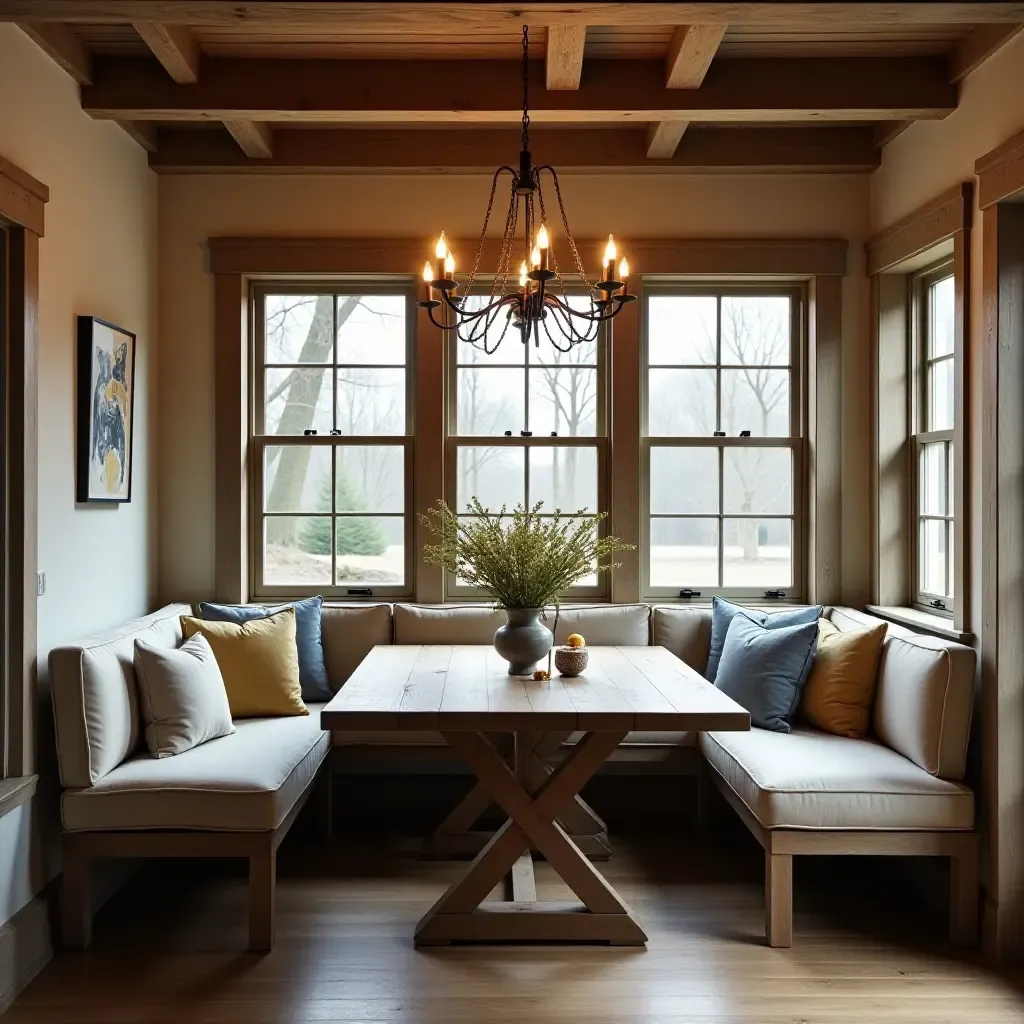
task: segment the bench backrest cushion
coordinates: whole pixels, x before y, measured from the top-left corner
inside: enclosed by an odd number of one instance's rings
[[[950,640],[923,635],[890,622],[881,654],[873,713],[873,730],[880,740],[934,776],[953,781],[961,780],[965,772],[975,688],[976,654],[973,649]],[[834,608],[829,619],[841,629],[861,629],[883,621],[869,614],[846,608]]]
[[[154,647],[177,648],[182,642],[180,617],[192,613],[189,605],[177,604],[168,606],[148,616],[130,622],[113,631],[79,643],[54,649],[49,655],[50,677],[61,783],[66,788],[89,788],[124,761],[137,747],[140,735],[140,718],[134,663],[135,641],[139,639]]]
[[[664,647],[702,675],[706,671],[710,649],[712,616],[711,608],[706,607],[655,606],[652,611],[651,633],[653,645]]]
[[[494,631],[506,621],[505,612],[490,605],[458,606],[396,604],[395,609],[395,644],[492,644]],[[649,624],[650,609],[645,604],[632,605],[593,605],[561,608],[555,637],[556,643],[563,643],[570,633],[581,633],[590,646],[606,645],[644,646],[650,643]],[[550,629],[554,624],[554,609],[548,609],[545,623]]]
[[[344,684],[372,648],[377,645],[392,644],[393,628],[392,610],[390,604],[368,605],[323,605],[321,612],[322,639],[325,661],[331,687],[336,691]]]

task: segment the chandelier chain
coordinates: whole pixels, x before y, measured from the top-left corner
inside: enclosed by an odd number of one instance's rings
[[[528,63],[528,26],[524,25],[522,32],[522,52],[523,56],[522,65],[523,112],[522,123],[522,147],[524,151],[529,149],[529,127],[530,123],[529,112],[529,86]]]

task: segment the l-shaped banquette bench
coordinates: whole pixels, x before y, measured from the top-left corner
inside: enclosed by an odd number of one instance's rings
[[[168,606],[99,637],[51,652],[50,669],[61,783],[63,840],[62,919],[65,945],[82,949],[91,939],[90,861],[113,857],[235,856],[249,859],[249,946],[267,950],[273,945],[276,850],[319,778],[329,795],[330,774],[365,757],[400,760],[416,750],[438,754],[444,740],[430,733],[326,734],[320,727],[319,705],[311,705],[309,717],[236,720],[236,732],[172,757],[153,759],[142,744],[133,660],[135,640],[170,648],[182,643],[180,616],[193,610],[185,604]],[[950,929],[953,942],[969,946],[976,938],[978,910],[978,849],[973,792],[963,784],[975,686],[975,651],[965,646],[889,624],[879,666],[871,738],[856,741],[797,725],[789,735],[754,729],[747,733],[630,734],[616,757],[641,762],[647,772],[666,770],[682,751],[693,757],[765,849],[766,937],[773,947],[792,943],[792,858],[800,854],[930,855],[950,858]],[[324,605],[322,616],[324,655],[333,687],[340,688],[375,644],[488,644],[505,616],[490,606],[380,605]],[[711,610],[700,606],[595,605],[562,608],[555,642],[577,631],[592,645],[662,645],[703,673],[710,648]],[[881,621],[851,608],[832,607],[825,613],[840,630],[863,628]]]

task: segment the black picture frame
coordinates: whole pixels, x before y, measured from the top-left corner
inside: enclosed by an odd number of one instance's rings
[[[76,500],[80,503],[121,504],[131,502],[133,463],[136,335],[110,322],[91,316],[77,316],[78,371]]]

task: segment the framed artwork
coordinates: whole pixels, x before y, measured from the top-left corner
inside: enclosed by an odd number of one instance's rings
[[[78,341],[78,382],[77,501],[119,503],[131,501],[134,387],[136,335],[95,317],[79,316],[77,321]]]

